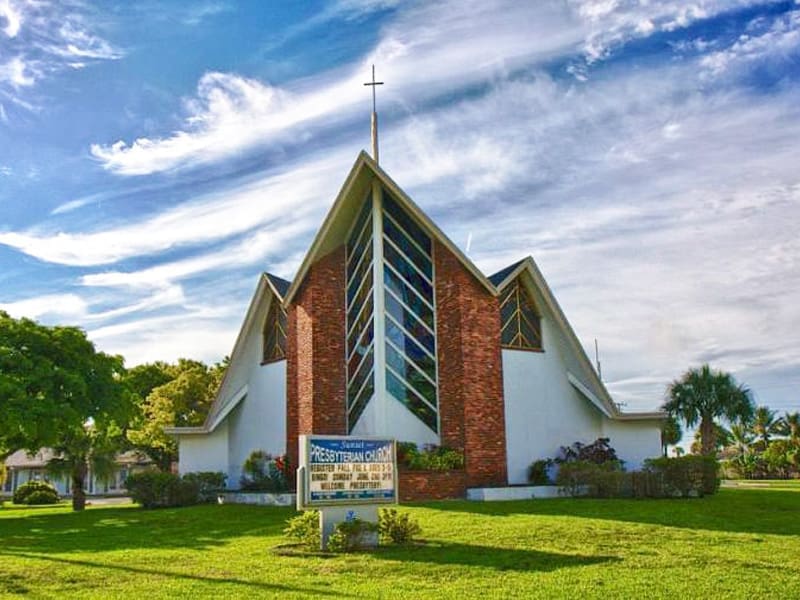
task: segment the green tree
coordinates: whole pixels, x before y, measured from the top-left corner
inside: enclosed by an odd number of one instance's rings
[[[44,447],[56,448],[59,461],[77,464],[85,461],[92,452],[93,444],[98,439],[109,439],[107,432],[121,429],[130,417],[132,408],[131,396],[122,382],[123,359],[97,351],[84,332],[76,327],[45,326],[28,319],[15,319],[0,311],[0,448],[4,452],[15,449],[24,449],[33,453]],[[84,506],[84,489],[86,468],[76,468],[71,472],[74,510],[82,510]]]
[[[674,446],[680,442],[683,434],[679,421],[674,416],[670,416],[662,423],[661,434],[661,443],[663,450],[663,455],[668,457],[668,446]]]
[[[171,463],[177,460],[177,442],[163,431],[165,427],[202,425],[219,387],[225,367],[223,362],[210,367],[202,362],[181,358],[177,364],[156,363],[140,366],[131,370],[133,380],[131,384],[137,391],[139,414],[137,420],[127,433],[127,438],[139,449],[144,452],[163,470],[169,470]]]
[[[688,428],[698,424],[701,441],[701,454],[711,456],[715,454],[717,445],[717,433],[715,425],[719,419],[725,419],[731,422],[750,420],[754,409],[750,391],[745,386],[737,384],[732,375],[712,369],[707,364],[695,369],[690,369],[679,379],[672,382],[667,389],[667,400],[663,406],[664,410],[683,421]]]
[[[763,452],[769,447],[770,438],[772,435],[780,432],[781,424],[777,417],[777,413],[765,406],[760,406],[755,410],[752,422],[752,430],[759,439],[759,450]]]
[[[793,445],[800,447],[800,412],[795,412],[793,413],[786,413],[780,423],[780,433],[785,436],[787,436]]]

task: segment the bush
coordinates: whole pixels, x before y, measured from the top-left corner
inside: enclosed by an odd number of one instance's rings
[[[287,456],[274,457],[262,450],[256,450],[249,455],[242,468],[243,474],[240,480],[241,490],[252,491],[273,492],[277,493],[288,491],[291,478],[290,467]]]
[[[555,482],[572,496],[585,495],[590,497],[603,498],[623,496],[626,485],[626,478],[619,461],[610,461],[599,464],[584,460],[574,460],[560,465]]]
[[[464,455],[462,451],[441,446],[429,444],[420,449],[412,442],[400,442],[397,447],[398,463],[410,470],[428,470],[441,471],[463,469],[465,464]]]
[[[319,512],[315,510],[311,510],[302,513],[292,518],[287,521],[287,526],[284,530],[284,534],[288,537],[295,540],[310,550],[319,550],[321,541],[320,522]]]
[[[645,460],[645,470],[659,477],[662,489],[663,495],[669,497],[689,497],[715,494],[719,486],[719,480],[718,476],[719,464],[716,458],[696,455],[689,455],[675,458],[663,457]]]
[[[125,482],[125,486],[134,501],[149,509],[154,508],[187,506],[199,503],[200,485],[197,479],[191,477],[184,479],[175,474],[153,471],[146,471],[129,475]]]
[[[199,503],[215,503],[220,492],[224,490],[225,486],[226,475],[221,472],[209,472],[199,472],[187,473],[183,476],[183,480],[197,486]]]
[[[411,543],[417,535],[421,534],[421,528],[418,522],[412,518],[409,513],[400,513],[394,508],[388,509],[380,509],[379,516],[378,528],[381,543],[392,543],[400,545]]]
[[[42,481],[28,481],[17,488],[13,495],[13,502],[16,504],[53,504],[58,503],[60,499],[56,489],[49,483]],[[31,502],[32,495],[35,501]]]
[[[560,449],[561,453],[561,457],[555,460],[558,464],[578,461],[599,464],[603,464],[611,462],[615,462],[622,466],[622,462],[617,456],[615,449],[610,446],[610,438],[599,438],[591,444],[587,445],[577,441],[570,446],[562,446]]]
[[[59,503],[60,499],[55,490],[49,491],[39,490],[29,494],[24,504],[31,505],[47,505]]]
[[[338,523],[333,533],[328,537],[327,544],[327,550],[331,552],[353,552],[358,551],[364,548],[370,536],[378,531],[378,525],[358,518],[355,518]]]
[[[552,480],[549,474],[549,471],[553,464],[553,459],[541,459],[533,462],[528,468],[528,482],[534,485],[548,485],[552,484]]]

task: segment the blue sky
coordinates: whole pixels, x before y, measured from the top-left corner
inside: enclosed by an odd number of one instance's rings
[[[0,0],[0,307],[14,315],[84,327],[100,349],[124,355],[129,364],[188,356],[213,362],[229,352],[262,269],[291,279],[358,152],[369,145],[370,92],[363,85],[374,62],[380,78],[381,164],[460,247],[488,274],[530,254],[537,261],[587,350],[599,338],[604,378],[613,395],[630,410],[656,408],[667,384],[689,367],[706,362],[732,372],[755,391],[757,401],[782,411],[800,407],[800,1],[735,0],[654,1],[618,0],[397,2],[392,0],[341,0],[337,2],[61,2]]]

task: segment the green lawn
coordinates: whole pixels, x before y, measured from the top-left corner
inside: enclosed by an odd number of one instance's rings
[[[386,548],[370,554],[323,557],[276,556],[270,549],[283,542],[281,531],[292,510],[232,505],[149,511],[133,507],[97,507],[75,515],[67,507],[18,509],[6,505],[0,512],[0,597],[29,593],[37,597],[216,597],[473,598],[583,597],[693,598],[697,597],[800,598],[800,485],[786,485],[774,488],[723,489],[716,497],[697,500],[607,501],[562,499],[501,503],[438,502],[409,508],[421,522],[427,544],[418,548]]]

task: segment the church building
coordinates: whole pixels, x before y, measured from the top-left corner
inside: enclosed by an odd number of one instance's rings
[[[262,273],[231,355],[231,363],[204,426],[169,429],[179,442],[179,471],[223,471],[229,488],[238,488],[243,463],[255,449],[277,455],[287,454],[292,467],[297,465],[299,435],[309,433],[383,437],[459,449],[465,456],[463,488],[485,488],[527,483],[527,468],[533,460],[557,456],[559,447],[607,436],[628,469],[639,467],[643,460],[660,454],[660,426],[664,416],[661,412],[623,413],[606,390],[533,259],[528,257],[488,276],[480,271],[380,167],[372,157],[361,152],[292,282]]]

